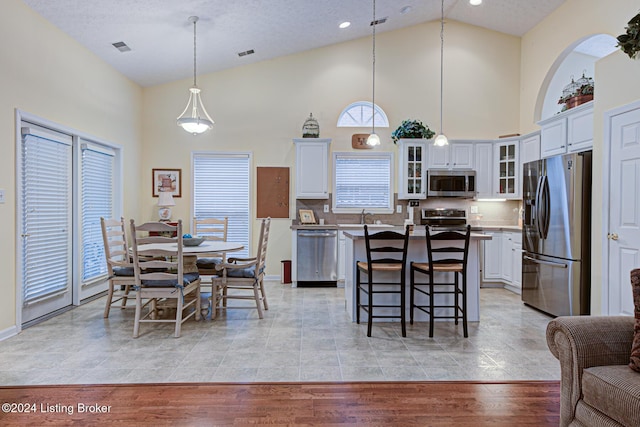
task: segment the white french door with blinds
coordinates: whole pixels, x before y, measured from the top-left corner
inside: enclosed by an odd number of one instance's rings
[[[20,121],[20,144],[18,165],[19,199],[18,290],[19,321],[23,325],[41,317],[73,305],[106,289],[106,269],[100,225],[100,217],[112,218],[116,210],[119,181],[116,177],[117,167],[117,149],[91,141],[71,132],[60,131],[25,121]]]
[[[193,186],[193,216],[199,218],[221,218],[228,217],[228,226],[227,241],[243,243],[244,251],[234,252],[234,256],[251,256],[250,237],[250,203],[251,155],[247,153],[194,152],[192,156]]]
[[[24,323],[49,313],[71,305],[73,300],[72,278],[73,272],[72,256],[73,246],[73,195],[72,180],[73,142],[71,136],[41,128],[34,125],[22,126],[21,173],[21,194],[21,264],[19,273],[22,278],[22,322]]]

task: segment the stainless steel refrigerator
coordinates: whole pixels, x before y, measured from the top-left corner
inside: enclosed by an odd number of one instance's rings
[[[591,177],[592,151],[568,154],[523,164],[523,207],[524,211],[523,228],[522,300],[527,304],[553,316],[590,314],[591,193]]]

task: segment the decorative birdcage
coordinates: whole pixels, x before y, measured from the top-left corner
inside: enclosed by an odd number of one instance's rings
[[[562,95],[557,104],[564,104],[563,111],[570,109],[589,101],[593,100],[594,90],[594,82],[593,78],[585,76],[586,69],[581,76],[576,82],[571,75],[571,83],[565,86],[563,90]]]
[[[305,121],[302,128],[303,133],[302,138],[319,138],[319,125],[317,120],[313,116],[311,112],[310,115]]]

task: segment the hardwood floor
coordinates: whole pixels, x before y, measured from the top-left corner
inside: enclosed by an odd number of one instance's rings
[[[37,386],[29,387],[0,387],[0,401],[3,405],[0,420],[1,426],[79,425],[192,426],[238,426],[259,425],[282,426],[476,426],[558,426],[559,420],[560,384],[556,381],[508,382],[400,382],[227,384],[223,383]],[[6,403],[12,408],[24,412],[28,407],[30,413],[7,412]]]

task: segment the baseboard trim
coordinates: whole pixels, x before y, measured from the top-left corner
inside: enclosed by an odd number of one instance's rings
[[[0,341],[2,341],[12,337],[18,334],[19,331],[17,326],[15,325],[0,331]]]

